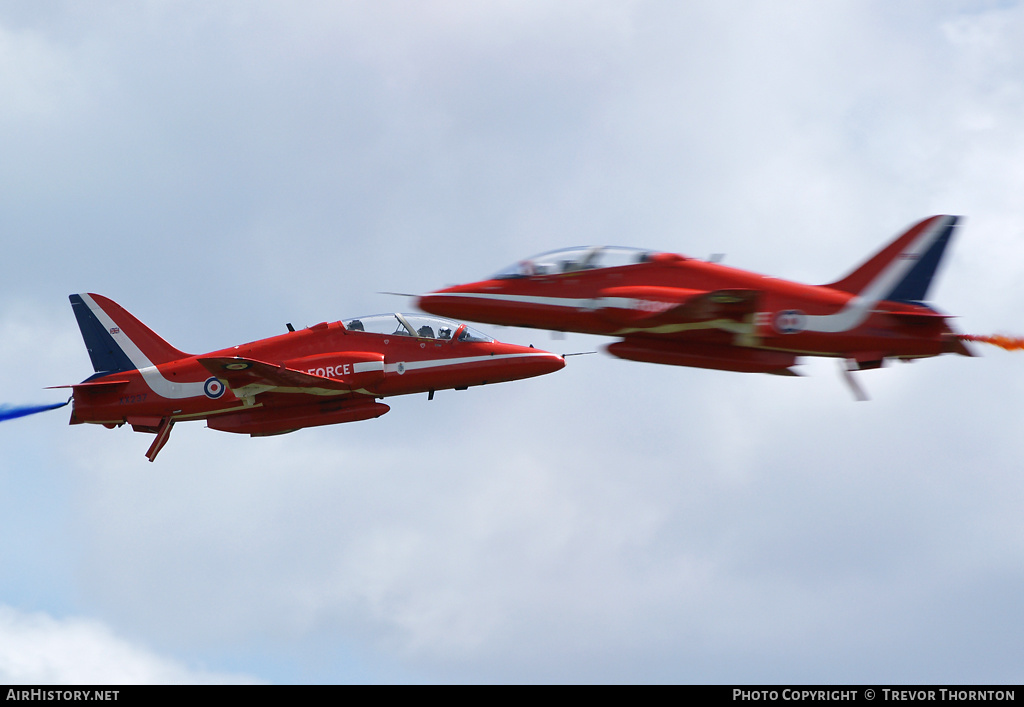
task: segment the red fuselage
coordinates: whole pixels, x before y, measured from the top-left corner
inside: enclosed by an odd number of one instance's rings
[[[378,417],[390,409],[376,399],[399,395],[455,389],[520,379],[551,373],[565,366],[561,356],[529,347],[498,342],[457,322],[423,315],[377,315],[313,327],[197,356],[176,350],[115,303],[99,294],[71,295],[71,300],[97,374],[73,387],[72,423],[98,423],[110,427],[131,424],[135,430],[158,434],[148,456],[152,460],[163,446],[175,421],[204,418],[212,429],[258,436],[284,433],[295,429]]]
[[[426,312],[478,322],[623,337],[640,336],[668,340],[732,344],[737,336],[751,337],[756,347],[813,355],[843,356],[860,351],[884,352],[887,356],[934,356],[947,350],[947,339],[956,335],[929,307],[905,303],[878,302],[863,321],[849,330],[836,332],[792,331],[776,321],[781,313],[798,312],[808,315],[830,315],[842,310],[856,295],[824,287],[805,285],[694,259],[673,259],[665,253],[664,260],[601,270],[570,272],[517,279],[487,280],[443,289],[420,297],[416,305]],[[666,311],[694,293],[732,289],[755,290],[759,293],[757,312],[749,320],[728,324],[723,320],[672,322],[657,316],[657,312]],[[911,323],[897,315],[917,315],[922,320]]]
[[[430,313],[481,322],[622,337],[607,350],[617,356],[637,360],[740,371],[786,373],[799,355],[839,357],[855,362],[854,368],[875,368],[886,358],[910,359],[952,352],[970,355],[943,315],[911,297],[923,296],[956,223],[956,217],[930,217],[911,228],[845,279],[828,286],[806,285],[670,253],[600,247],[565,249],[526,260],[487,280],[446,288],[418,297],[417,306]]]
[[[536,349],[494,341],[486,342],[443,341],[415,337],[346,330],[338,323],[320,325],[247,344],[154,366],[151,370],[115,373],[76,387],[72,423],[90,422],[108,424],[133,423],[133,419],[172,416],[180,420],[226,416],[255,407],[262,408],[269,422],[283,410],[345,401],[362,402],[378,398],[510,381],[549,373],[564,367],[563,357]],[[236,357],[272,363],[312,375],[350,384],[348,391],[324,389],[313,392],[278,392],[273,389],[257,394],[251,404],[236,395],[230,387],[217,387],[202,394],[166,397],[189,389],[198,390],[212,375],[198,360]],[[356,364],[378,360],[384,365],[361,372],[353,372]],[[115,387],[105,383],[107,378],[126,382]],[[167,383],[153,381],[156,375]]]

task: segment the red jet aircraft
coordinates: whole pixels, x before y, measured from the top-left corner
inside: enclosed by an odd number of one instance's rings
[[[254,436],[276,435],[308,427],[375,418],[387,413],[390,407],[374,400],[388,396],[437,391],[515,380],[554,372],[564,367],[564,357],[529,347],[501,343],[453,320],[412,314],[387,314],[319,324],[266,339],[197,356],[178,351],[112,300],[95,294],[75,294],[70,299],[96,374],[73,387],[71,424],[98,423],[110,429],[128,423],[137,431],[157,434],[146,455],[152,462],[166,443],[175,421],[205,419],[209,428]]]
[[[972,355],[941,313],[922,302],[959,219],[955,216],[934,216],[917,223],[844,278],[828,285],[809,286],[675,254],[620,247],[581,247],[555,251],[524,260],[483,281],[450,287],[418,297],[417,305],[426,312],[482,322],[622,337],[607,347],[609,354],[632,360],[734,371],[796,375],[792,367],[802,355],[844,358],[843,372],[859,398],[864,397],[848,371],[879,368],[887,358],[910,359],[950,353]]]

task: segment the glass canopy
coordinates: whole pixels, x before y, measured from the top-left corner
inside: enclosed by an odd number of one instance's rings
[[[444,340],[450,340],[456,335],[459,341],[478,342],[492,342],[492,338],[457,321],[429,315],[405,313],[393,313],[391,314],[380,314],[354,318],[342,322],[348,331],[363,331],[371,333]]]
[[[615,246],[581,246],[547,252],[518,262],[496,273],[491,279],[504,279],[564,273],[592,269],[616,267],[645,262],[653,252],[645,249]]]

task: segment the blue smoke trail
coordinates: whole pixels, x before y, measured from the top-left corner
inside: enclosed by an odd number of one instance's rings
[[[30,415],[66,406],[70,400],[60,403],[46,405],[24,406],[18,406],[0,405],[0,422]]]

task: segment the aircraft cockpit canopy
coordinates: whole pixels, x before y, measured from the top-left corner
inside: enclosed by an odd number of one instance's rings
[[[456,335],[459,341],[472,342],[492,342],[494,339],[457,321],[429,315],[405,313],[392,313],[353,318],[342,322],[348,331],[362,331],[379,334],[445,340],[450,340]]]
[[[491,279],[507,279],[540,275],[550,275],[585,270],[616,267],[645,262],[654,252],[644,249],[615,246],[581,246],[547,252],[518,262],[496,273]]]

